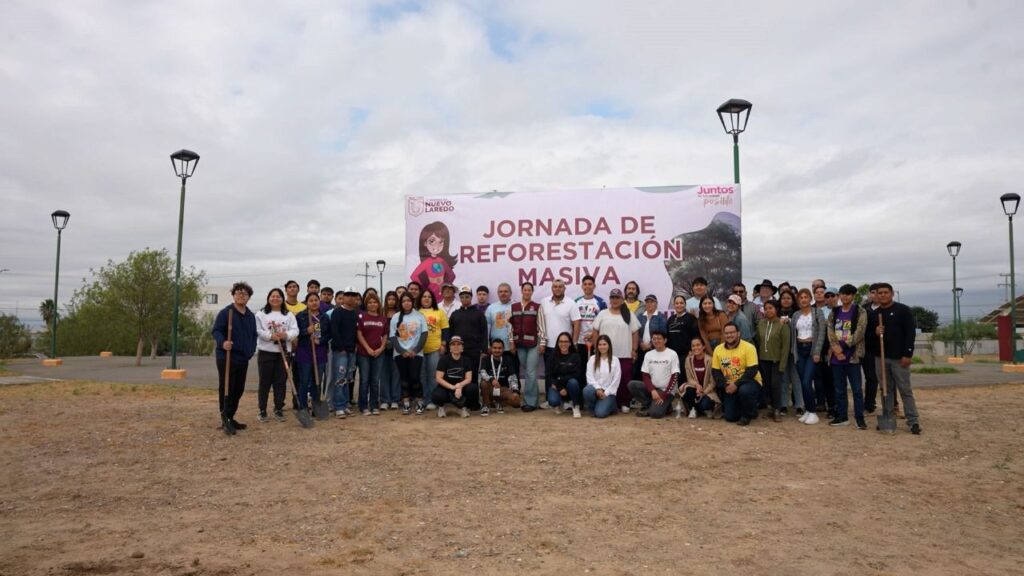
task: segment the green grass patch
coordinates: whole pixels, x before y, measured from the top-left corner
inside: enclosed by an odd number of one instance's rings
[[[919,356],[913,356],[912,359],[912,364],[923,364],[924,360]]]
[[[926,366],[922,367],[911,369],[911,372],[917,374],[953,374],[960,373],[959,369],[953,367],[943,366]]]

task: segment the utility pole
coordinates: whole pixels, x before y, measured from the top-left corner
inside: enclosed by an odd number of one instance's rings
[[[997,287],[1004,287],[1004,302],[1009,302],[1009,292],[1010,284],[1008,280],[1011,274],[998,274],[1003,280],[1003,282],[997,284]]]
[[[368,282],[370,278],[374,278],[377,276],[369,273],[369,263],[364,261],[364,274],[355,274],[356,276],[360,276],[364,278],[364,293],[368,288]]]

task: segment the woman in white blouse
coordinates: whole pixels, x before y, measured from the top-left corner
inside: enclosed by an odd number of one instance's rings
[[[586,410],[590,412],[597,418],[604,418],[615,413],[617,409],[616,396],[621,378],[621,367],[619,361],[614,355],[610,338],[603,333],[598,338],[596,348],[598,352],[589,358],[586,371],[587,385],[583,391],[583,399]]]

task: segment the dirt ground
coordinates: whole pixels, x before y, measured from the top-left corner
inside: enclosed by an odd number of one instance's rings
[[[250,427],[231,439],[216,430],[216,398],[213,391],[100,383],[50,383],[2,387],[0,396],[0,575],[129,574],[149,575],[534,573],[551,574],[721,573],[726,574],[1024,574],[1024,439],[1021,428],[1024,385],[918,390],[924,434],[909,435],[903,420],[897,435],[798,424],[794,417],[779,425],[761,418],[747,428],[708,419],[654,421],[619,414],[605,421],[539,412],[437,420],[436,415],[400,416],[397,412],[318,423],[314,430],[301,430],[290,412],[286,423],[255,421],[256,393],[247,390],[238,417]]]

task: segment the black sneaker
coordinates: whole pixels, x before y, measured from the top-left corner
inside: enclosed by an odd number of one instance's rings
[[[921,428],[919,424],[916,423],[911,426],[910,430],[912,434],[916,435],[920,435],[921,433]]]
[[[267,412],[264,410],[260,410],[258,414],[258,420],[261,422],[267,422],[268,420]]]
[[[247,425],[239,422],[231,418],[230,422],[235,429],[238,430],[245,430],[247,427]]]
[[[837,427],[840,426],[849,426],[849,419],[836,417],[829,422],[829,426]]]
[[[236,429],[233,424],[232,420],[226,418],[222,418],[222,425],[221,427],[225,434],[229,436],[236,434]]]
[[[805,409],[803,408],[797,408],[796,411],[796,416],[801,417],[805,414]]]
[[[538,409],[536,406],[528,405],[529,404],[524,404],[521,408],[522,412],[526,412],[527,413],[532,412]]]
[[[745,417],[741,417],[737,423],[741,426],[748,426],[751,420],[750,419]]]
[[[274,417],[277,421],[281,422],[285,422],[285,417],[282,410],[275,410],[274,413]]]
[[[858,430],[866,430],[867,428],[866,422],[862,419],[858,419],[856,422],[856,426]]]
[[[876,406],[872,405],[868,405],[870,406],[865,406],[864,410],[866,414],[874,414],[876,410]]]
[[[635,415],[638,417],[649,417],[649,413],[647,409],[645,408],[640,408],[640,409],[636,411]]]

